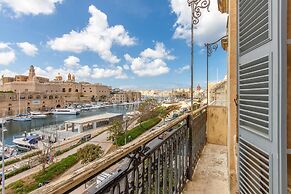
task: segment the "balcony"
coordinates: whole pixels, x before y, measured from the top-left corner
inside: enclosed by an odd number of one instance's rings
[[[126,145],[96,161],[91,163],[84,167],[49,184],[33,192],[35,193],[137,193],[184,193],[188,194],[203,193],[228,193],[227,153],[226,144],[226,139],[227,115],[226,108],[221,106],[210,106],[201,108],[192,113],[186,114],[176,119],[167,125],[146,134]]]

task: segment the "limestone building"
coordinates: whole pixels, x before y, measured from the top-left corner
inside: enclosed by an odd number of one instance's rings
[[[100,84],[93,84],[86,82],[76,82],[74,75],[68,74],[67,80],[64,80],[62,76],[59,73],[51,82],[48,78],[36,76],[34,66],[30,66],[28,75],[17,75],[14,77],[6,77],[3,75],[0,82],[0,116],[7,115],[11,115],[28,110],[48,110],[52,108],[65,106],[73,103],[97,101],[106,101],[110,99],[111,93],[111,87]]]

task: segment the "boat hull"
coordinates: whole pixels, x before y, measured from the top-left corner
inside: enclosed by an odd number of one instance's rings
[[[47,115],[32,115],[31,118],[34,119],[42,119],[47,118]]]
[[[55,115],[76,115],[80,113],[77,112],[51,112]]]
[[[18,121],[22,122],[27,121],[31,121],[31,118],[14,118],[13,121]]]

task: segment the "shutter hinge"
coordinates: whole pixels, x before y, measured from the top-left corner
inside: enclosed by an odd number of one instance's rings
[[[235,105],[236,104],[237,107],[238,105],[238,96],[237,94],[235,99],[234,100]]]

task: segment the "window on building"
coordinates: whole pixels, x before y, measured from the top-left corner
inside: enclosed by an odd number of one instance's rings
[[[28,99],[33,99],[33,97],[34,96],[30,95],[29,94]]]
[[[75,92],[78,92],[78,89],[76,89]]]
[[[67,91],[72,92],[72,88],[68,88],[70,89]]]
[[[63,87],[62,92],[66,92],[66,89],[64,88]]]

